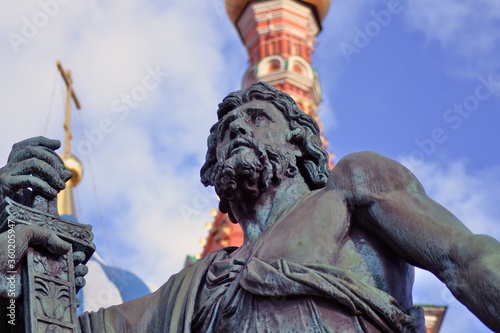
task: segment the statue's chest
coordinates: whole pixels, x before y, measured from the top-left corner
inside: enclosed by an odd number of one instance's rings
[[[261,238],[255,245],[255,256],[264,261],[271,261],[282,258],[298,263],[312,263],[331,264],[335,263],[343,243],[348,233],[348,226],[349,217],[346,205],[341,195],[334,192],[317,192],[305,200],[273,225]]]

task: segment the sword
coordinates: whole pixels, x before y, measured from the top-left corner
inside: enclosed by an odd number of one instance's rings
[[[16,312],[19,317],[24,317],[24,321],[18,321],[14,331],[32,333],[78,333],[78,321],[77,312],[78,300],[76,294],[74,271],[74,253],[81,250],[85,255],[84,264],[89,260],[95,250],[95,246],[92,242],[93,236],[91,226],[74,222],[61,218],[57,211],[57,198],[49,200],[35,194],[30,205],[21,204],[9,198],[5,199],[0,206],[0,233],[16,224],[35,225],[51,229],[59,237],[72,245],[71,249],[66,255],[58,256],[49,253],[46,249],[29,247],[21,269],[22,297],[16,304]],[[25,194],[29,191],[24,189]]]

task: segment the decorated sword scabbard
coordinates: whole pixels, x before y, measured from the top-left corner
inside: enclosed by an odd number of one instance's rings
[[[16,327],[16,332],[41,333],[78,333],[77,302],[74,271],[73,253],[77,251],[84,252],[86,257],[84,264],[90,258],[95,250],[95,246],[92,242],[93,236],[90,225],[81,224],[63,219],[58,215],[55,200],[51,202],[47,201],[41,197],[35,197],[33,208],[22,205],[9,198],[5,199],[0,206],[0,232],[5,231],[9,225],[20,224],[45,227],[53,231],[58,236],[72,245],[72,249],[65,255],[61,256],[54,255],[42,248],[29,248],[25,259],[22,265],[22,299],[19,305],[18,313],[24,317],[24,322],[20,322],[20,327]]]

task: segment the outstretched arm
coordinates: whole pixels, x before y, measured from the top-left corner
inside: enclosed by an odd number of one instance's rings
[[[453,214],[427,196],[421,185],[412,173],[399,163],[374,153],[363,152],[349,155],[340,161],[333,170],[327,186],[342,190],[352,205],[354,217],[362,227],[378,236],[403,259],[416,266],[429,270],[445,283],[452,293],[492,330],[500,331],[500,242],[488,236],[472,234]]]

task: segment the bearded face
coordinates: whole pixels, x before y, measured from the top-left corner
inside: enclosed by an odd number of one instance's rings
[[[213,183],[220,200],[219,209],[224,213],[230,212],[230,202],[253,202],[272,187],[278,186],[285,177],[294,177],[298,172],[296,157],[301,155],[300,149],[289,141],[292,136],[288,122],[280,111],[270,103],[259,100],[253,100],[228,112],[220,121],[216,129],[217,133],[216,162],[213,167]]]
[[[222,152],[221,157],[216,165],[216,182],[215,186],[217,194],[220,198],[228,201],[241,200],[248,198],[254,198],[259,197],[260,193],[268,189],[272,178],[272,167],[265,149],[255,139],[247,138],[240,138],[235,140]]]
[[[277,186],[284,177],[294,177],[298,171],[296,164],[296,159],[294,155],[282,149],[277,150],[258,142],[257,139],[241,137],[231,142],[232,143],[220,153],[220,158],[215,167],[216,173],[215,189],[221,200],[221,212],[224,206],[230,201],[251,200],[257,198],[272,186]]]

